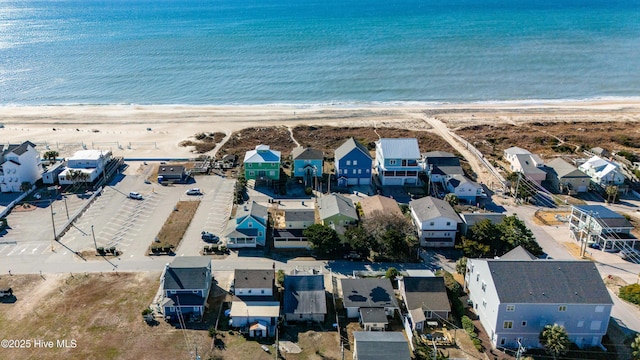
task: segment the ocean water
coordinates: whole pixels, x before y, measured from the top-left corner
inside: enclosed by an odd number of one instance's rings
[[[500,101],[546,99],[581,99],[640,96],[640,0],[225,0],[0,0],[0,105],[85,104],[291,104]]]

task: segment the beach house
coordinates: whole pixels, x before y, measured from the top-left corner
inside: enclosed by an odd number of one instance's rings
[[[171,263],[167,264],[161,278],[162,296],[161,307],[166,318],[172,321],[184,321],[191,317],[201,318],[206,308],[212,281],[211,265],[211,261],[209,257],[192,256],[183,256],[179,257],[175,257]]]
[[[304,235],[304,230],[310,226],[316,223],[316,218],[315,209],[285,208],[275,210],[273,218],[274,219],[272,236],[273,240],[273,247],[276,249],[310,249],[310,245],[307,239]]]
[[[592,183],[596,184],[602,187],[605,187],[611,185],[624,185],[625,177],[620,168],[620,165],[614,162],[601,158],[597,156],[593,156],[577,168],[582,171],[590,177]]]
[[[318,185],[318,180],[323,178],[323,163],[324,155],[322,151],[308,147],[302,147],[300,146],[293,149],[291,154],[293,163],[292,177],[302,180],[305,187],[311,187],[316,189]]]
[[[92,183],[101,176],[106,169],[106,166],[112,157],[112,152],[105,150],[81,150],[76,152],[75,152],[73,156],[67,160],[66,169],[59,173],[58,178],[59,183],[65,185],[73,184],[78,181],[86,183]],[[86,177],[85,179],[75,178],[73,173],[82,173]]]
[[[426,321],[434,324],[447,323],[451,312],[451,307],[447,293],[445,284],[444,277],[428,276],[426,277],[404,277],[398,280],[398,286],[407,310],[407,315],[413,330],[421,332],[425,329]]]
[[[425,170],[430,177],[430,182],[440,183],[444,184],[447,179],[455,175],[465,175],[460,164],[460,159],[453,154],[442,151],[433,151],[422,154],[424,160]]]
[[[590,181],[590,176],[576,167],[570,164],[561,158],[556,158],[555,160],[549,161],[544,169],[547,171],[547,178],[553,190],[563,193],[575,194],[578,193],[587,192]]]
[[[358,214],[351,198],[340,194],[332,194],[321,197],[318,201],[318,206],[319,214],[322,224],[333,228],[340,233],[344,233],[345,227],[349,225],[353,225],[357,223],[358,219]]]
[[[492,347],[509,348],[516,348],[520,345],[529,348],[541,347],[538,337],[546,325],[558,325],[564,327],[571,342],[580,347],[600,346],[603,337],[607,331],[613,302],[594,263],[589,261],[533,260],[524,258],[516,260],[494,259],[468,259],[463,288],[468,291],[471,304],[489,338]]]
[[[446,189],[448,193],[451,193],[456,195],[461,203],[476,204],[477,198],[483,195],[483,189],[481,185],[469,179],[463,175],[452,175],[447,178],[446,183]]]
[[[244,163],[245,178],[248,180],[271,181],[280,179],[281,151],[271,150],[269,146],[261,144],[256,146],[254,150],[247,151],[244,158],[243,165]]]
[[[235,221],[230,221],[225,232],[226,243],[228,248],[240,248],[261,246],[265,246],[266,240],[266,234],[268,223],[268,208],[253,201],[237,208]]]
[[[335,159],[335,175],[339,186],[344,187],[352,185],[370,185],[372,176],[372,159],[369,152],[365,146],[361,144],[353,138],[349,138],[339,147],[334,151]]]
[[[308,321],[323,322],[327,313],[327,306],[324,282],[324,276],[321,274],[313,275],[285,275],[284,282],[284,291],[283,310],[286,321]]]
[[[229,315],[231,319],[230,325],[235,328],[239,328],[244,333],[251,337],[261,338],[274,336],[280,312],[280,303],[275,296],[274,288],[275,286],[275,274],[273,269],[236,269],[234,273],[234,278],[233,283],[235,295],[231,304]]]
[[[421,157],[418,144],[417,139],[413,138],[382,138],[376,142],[376,150],[375,165],[380,181],[383,186],[399,185],[418,185],[418,174],[422,169],[419,163]]]
[[[448,202],[429,196],[420,199],[412,200],[409,204],[411,211],[411,217],[416,227],[419,238],[420,245],[426,247],[454,247],[458,228],[458,224],[462,223],[461,219]]]
[[[28,183],[32,185],[41,178],[43,170],[40,159],[40,154],[36,149],[36,145],[28,140],[20,144],[0,145],[0,192],[22,192],[21,187],[22,183]]]
[[[516,146],[504,150],[504,159],[509,162],[510,166],[509,169],[513,172],[521,173],[526,179],[539,185],[546,179],[546,172],[542,170],[544,163],[540,156],[533,154],[527,150]]]

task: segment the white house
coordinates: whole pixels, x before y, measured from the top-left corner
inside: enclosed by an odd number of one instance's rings
[[[458,228],[458,224],[462,223],[461,219],[448,202],[432,197],[426,197],[415,200],[413,200],[409,203],[412,218],[417,230],[421,246],[430,247],[454,247],[455,241]]]
[[[21,192],[20,187],[23,182],[27,182],[33,185],[36,181],[40,179],[43,171],[39,152],[35,149],[36,145],[29,141],[26,141],[21,144],[11,144],[6,147],[0,144],[0,192]]]
[[[446,181],[446,185],[448,193],[452,193],[456,195],[460,201],[464,203],[475,204],[479,196],[481,196],[483,189],[481,185],[469,179],[463,175],[451,175]]]
[[[240,298],[244,298],[245,297],[250,298],[258,296],[259,297],[273,297],[274,282],[275,276],[273,269],[259,269],[255,270],[251,269],[236,269],[234,275],[234,283],[235,295]]]
[[[564,327],[571,341],[581,347],[600,346],[602,338],[606,333],[613,302],[594,263],[586,261],[536,260],[468,259],[464,287],[468,292],[473,308],[490,339],[492,346],[498,348],[518,348],[518,339],[524,347],[532,348],[540,347],[539,335],[546,325],[556,324]]]
[[[376,142],[376,149],[375,166],[377,170],[380,181],[383,186],[392,185],[414,185],[418,184],[418,174],[422,169],[419,163],[421,157],[417,140],[416,138],[382,138]]]
[[[273,230],[272,236],[274,248],[281,249],[289,248],[310,249],[310,245],[307,239],[304,235],[304,230],[315,223],[315,209],[288,209],[284,208],[279,210],[275,211]]]
[[[577,168],[582,171],[590,177],[592,182],[604,187],[610,185],[621,185],[624,183],[625,177],[622,172],[619,165],[617,163],[603,159],[597,156],[594,156]]]
[[[231,326],[241,329],[251,337],[270,337],[275,335],[275,330],[280,312],[280,304],[274,297],[275,274],[273,269],[258,269],[254,270],[240,269],[236,269],[234,275],[234,286],[235,296],[232,302],[230,312],[231,322]]]
[[[539,185],[546,179],[546,172],[541,168],[544,167],[544,163],[538,155],[530,153],[528,150],[517,147],[512,147],[504,150],[504,159],[510,163],[510,170],[513,172],[518,172],[523,174],[527,179],[536,183]]]
[[[106,165],[112,157],[112,151],[96,150],[79,150],[72,157],[67,160],[66,169],[58,174],[58,180],[60,184],[66,185],[73,184],[74,180],[69,176],[72,171],[79,171],[88,175],[87,180],[82,182],[92,183],[101,176]]]

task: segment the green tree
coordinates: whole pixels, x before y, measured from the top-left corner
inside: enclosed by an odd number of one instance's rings
[[[391,279],[395,279],[397,277],[401,275],[399,271],[394,267],[389,267],[386,272],[385,274],[385,278]]]
[[[458,204],[459,202],[458,196],[452,193],[449,193],[445,195],[444,200],[449,203],[452,207]]]
[[[410,257],[418,242],[414,228],[411,222],[407,217],[387,213],[378,212],[363,221],[362,224],[363,230],[373,239],[371,248],[384,257],[396,260],[403,260]]]
[[[276,273],[276,281],[279,286],[283,286],[284,282],[285,274],[283,270],[281,269],[279,269]]]
[[[610,185],[605,188],[605,192],[607,195],[607,202],[614,203],[616,203],[618,199],[619,195],[618,187],[616,186]]]
[[[635,360],[640,360],[640,335],[639,333],[631,344],[632,354],[632,359]]]
[[[546,325],[540,334],[539,337],[540,342],[548,353],[556,360],[558,356],[566,354],[569,350],[570,342],[568,335],[564,327],[555,324],[553,325]]]
[[[501,223],[497,225],[498,228],[502,234],[501,239],[503,243],[502,247],[499,249],[494,249],[499,257],[517,246],[521,246],[531,253],[536,256],[543,254],[543,250],[537,242],[531,230],[527,228],[525,223],[516,216],[513,215],[505,217]]]
[[[58,156],[59,156],[59,153],[57,151],[53,150],[48,150],[50,151],[46,151],[43,155],[45,159],[49,160],[50,164],[53,164]]]
[[[346,229],[344,235],[345,240],[350,246],[354,250],[364,254],[369,254],[370,250],[373,246],[374,240],[362,227],[358,226],[354,226]]]
[[[459,274],[464,274],[466,270],[467,262],[467,257],[462,256],[456,263],[456,272]]]
[[[465,256],[472,258],[479,257],[484,257],[492,254],[496,247],[498,247],[500,242],[501,232],[497,225],[492,223],[488,218],[475,224],[468,229],[466,236],[462,238],[462,244],[458,247],[463,250]]]
[[[640,305],[640,284],[629,284],[631,285],[624,286],[619,289],[619,297],[624,300],[628,301],[637,305]]]
[[[328,255],[336,251],[340,246],[340,239],[337,232],[333,229],[327,226],[320,224],[314,224],[304,230],[303,235],[308,239],[312,249],[321,255]]]
[[[31,190],[32,186],[31,182],[25,181],[21,183],[20,187],[20,191],[22,192],[26,192],[30,190]]]

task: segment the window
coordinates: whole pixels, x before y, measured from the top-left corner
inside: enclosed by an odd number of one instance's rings
[[[513,321],[504,321],[503,326],[504,329],[509,329],[513,328]]]
[[[247,166],[248,168],[252,168],[253,163],[252,165],[252,163],[248,163]]]
[[[430,226],[434,226],[434,222],[430,222],[429,226],[430,224]]]
[[[479,280],[479,278],[480,274],[477,274],[476,279],[477,283]]]
[[[484,293],[485,291],[486,293],[486,284],[483,280],[481,287]]]
[[[451,225],[451,222],[447,222],[446,225],[449,226]]]
[[[356,169],[353,169],[353,174],[356,174]]]
[[[250,222],[247,224],[248,228],[253,228],[253,224],[254,223]]]
[[[389,164],[392,165],[396,165],[397,161],[398,160],[389,160]]]
[[[343,173],[346,174],[348,174],[348,169],[343,169]]]
[[[487,303],[485,299],[483,299],[482,304],[483,307],[486,308]]]
[[[353,160],[353,165],[356,166],[357,164],[357,160]]]
[[[582,321],[578,321],[577,326],[579,328],[583,327],[584,325],[584,321],[580,320]]]
[[[258,236],[262,236],[263,235],[262,231],[258,231]]]
[[[604,312],[604,306],[600,305],[598,305],[597,307],[596,305],[595,312],[598,313]]]
[[[248,293],[251,293],[253,291],[250,289],[249,288]]]
[[[522,321],[521,325],[522,327],[526,327],[527,325],[527,321]]]
[[[366,173],[369,173],[370,171],[370,169],[366,169]]]
[[[506,343],[506,337],[505,339],[504,337],[500,339],[500,345],[505,345]]]
[[[427,319],[431,319],[432,317],[432,313],[431,311],[427,311],[425,312],[425,316]]]
[[[350,160],[346,160],[346,165],[349,165],[347,166],[351,165],[351,161]]]
[[[362,173],[362,170],[360,169],[357,170],[359,175],[360,174]]]
[[[271,176],[275,176],[275,171],[270,171],[269,174]]]
[[[261,294],[264,294],[265,292],[265,291],[263,288],[261,291]]]
[[[506,306],[506,310],[507,312],[511,312],[515,311],[515,305],[508,305]]]
[[[590,330],[600,330],[602,321],[592,321],[590,325]]]
[[[255,176],[255,172],[253,171],[249,171],[249,176]]]
[[[567,306],[563,305],[561,305],[560,307],[559,305],[558,311],[561,312],[565,312],[567,310]]]

